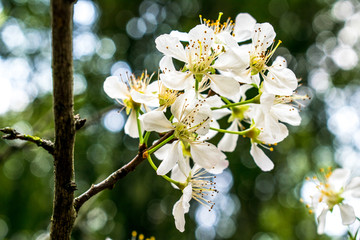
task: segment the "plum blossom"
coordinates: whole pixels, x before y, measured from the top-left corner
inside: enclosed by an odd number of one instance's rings
[[[181,164],[185,161],[183,155],[184,151],[189,153],[194,161],[203,168],[210,170],[217,170],[218,165],[224,169],[228,163],[225,155],[217,147],[210,143],[204,142],[200,138],[208,133],[210,125],[211,113],[210,107],[206,104],[206,100],[195,99],[194,94],[183,94],[177,98],[177,99],[171,107],[171,112],[174,117],[173,122],[167,119],[163,112],[159,111],[154,111],[143,114],[140,118],[143,124],[145,130],[149,131],[164,132],[174,130],[174,135],[177,140],[171,143],[169,151],[164,155],[164,159],[156,172],[160,175],[166,175],[177,163]]]
[[[139,134],[137,126],[137,120],[136,111],[140,109],[142,104],[146,107],[148,106],[155,107],[159,105],[158,100],[152,97],[152,93],[156,88],[158,84],[156,81],[150,84],[151,77],[145,71],[141,76],[137,78],[133,75],[127,76],[127,81],[125,82],[121,77],[113,76],[107,77],[104,83],[103,87],[105,92],[109,97],[114,99],[121,105],[126,109],[126,114],[129,115],[125,125],[125,133],[134,138],[138,138]]]
[[[343,225],[348,225],[353,224],[356,218],[353,207],[347,202],[352,198],[360,198],[360,177],[355,177],[350,180],[350,170],[346,169],[337,169],[333,171],[326,172],[322,169],[319,171],[323,174],[318,177],[313,177],[312,180],[316,186],[316,189],[314,194],[310,196],[311,202],[306,205],[310,208],[309,212],[312,213],[314,209],[317,214],[318,228],[317,230],[319,234],[323,234],[324,232],[326,221],[326,216],[328,213],[333,211],[334,207],[339,207]],[[306,179],[310,181],[310,178]]]
[[[211,196],[218,192],[215,185],[213,180],[215,177],[209,174],[202,168],[195,164],[191,170],[189,164],[185,164],[182,168],[177,165],[173,169],[171,177],[175,180],[181,183],[182,192],[183,194],[181,197],[174,205],[172,213],[174,217],[175,221],[176,228],[182,233],[185,229],[185,219],[184,214],[188,213],[190,206],[190,200],[193,199],[203,205],[208,207],[210,211],[213,208],[214,204],[211,200],[206,199],[206,197]]]
[[[233,46],[231,50],[219,57],[218,62],[213,66],[220,70],[227,76],[232,76],[241,83],[255,84],[260,88],[261,77],[264,80],[262,85],[263,91],[269,93],[277,95],[291,95],[298,85],[298,81],[294,73],[287,66],[286,60],[282,57],[277,57],[270,67],[267,65],[270,59],[281,42],[280,40],[274,48],[274,41],[276,34],[272,26],[268,23],[264,23],[260,24],[255,24],[254,27],[252,37],[252,43],[250,44],[238,46]],[[228,64],[232,62],[232,66]]]
[[[178,37],[174,37],[174,34],[164,34],[160,36],[155,40],[157,49],[165,55],[160,62],[160,68],[163,72],[160,77],[166,87],[176,90],[181,90],[194,88],[198,92],[198,84],[203,85],[209,81],[208,86],[209,87],[219,94],[235,101],[239,100],[239,83],[231,77],[216,74],[215,69],[213,66],[218,56],[222,54],[225,50],[215,43],[215,35],[214,30],[204,25],[199,25],[190,30],[188,37],[189,41],[188,45],[184,48]],[[185,63],[184,68],[180,71],[176,70],[173,63],[172,57]]]

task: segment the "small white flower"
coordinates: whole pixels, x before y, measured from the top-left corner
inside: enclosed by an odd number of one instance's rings
[[[329,211],[332,212],[334,207],[339,207],[343,224],[346,225],[352,224],[356,218],[353,207],[346,202],[351,198],[360,198],[360,177],[354,177],[349,183],[350,171],[347,169],[337,169],[333,171],[326,172],[322,169],[320,170],[322,175],[319,177],[313,177],[312,180],[316,185],[317,190],[314,195],[311,196],[311,202],[306,205],[310,209],[309,212],[312,213],[314,208],[317,214],[318,226],[318,233],[323,234],[324,232],[326,216]],[[311,180],[308,177],[307,180]]]
[[[185,93],[177,98],[177,99],[171,107],[171,112],[174,117],[173,122],[169,121],[162,111],[154,111],[143,114],[140,118],[143,124],[145,130],[149,131],[164,132],[174,130],[174,134],[177,140],[171,143],[171,146],[166,154],[161,154],[164,158],[157,171],[160,176],[166,174],[179,162],[185,162],[183,153],[188,152],[194,161],[202,167],[210,171],[211,170],[217,171],[218,166],[223,166],[227,163],[226,156],[217,148],[213,144],[202,141],[201,137],[207,134],[210,126],[211,112],[210,107],[206,104],[206,100],[198,100],[191,94],[187,94]],[[225,168],[224,166],[221,171]]]
[[[218,69],[227,76],[231,76],[240,82],[244,83],[260,85],[260,75],[264,81],[263,82],[263,91],[269,93],[277,95],[291,95],[298,85],[297,79],[295,75],[287,66],[286,60],[282,57],[277,57],[271,66],[266,65],[270,59],[281,42],[281,41],[274,47],[273,47],[276,34],[272,26],[268,23],[261,24],[255,24],[252,37],[252,43],[250,44],[238,46],[233,46],[224,54],[219,56],[218,60],[213,66]]]
[[[165,55],[160,62],[160,68],[163,72],[160,77],[166,87],[177,90],[190,89],[194,87],[196,82],[201,85],[204,82],[210,81],[209,86],[216,92],[234,101],[239,100],[239,83],[231,77],[224,76],[215,73],[214,63],[219,55],[220,55],[225,51],[215,41],[215,34],[213,29],[203,25],[199,25],[190,30],[188,37],[189,41],[188,45],[184,48],[178,37],[173,37],[179,34],[164,34],[160,36],[155,40],[157,49]],[[184,68],[180,71],[176,70],[172,61],[172,57],[185,63]]]
[[[203,205],[207,207],[211,210],[215,204],[211,200],[207,199],[208,196],[212,196],[218,192],[215,185],[213,181],[214,176],[208,174],[205,170],[201,169],[198,165],[194,165],[194,166],[190,171],[190,167],[187,163],[182,169],[177,165],[172,172],[171,178],[183,184],[182,189],[183,194],[179,200],[175,204],[172,211],[175,221],[176,228],[182,233],[185,229],[185,219],[184,214],[188,213],[190,205],[190,200],[193,199]]]

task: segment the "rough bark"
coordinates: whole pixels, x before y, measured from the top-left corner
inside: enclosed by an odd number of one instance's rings
[[[73,205],[75,185],[73,181],[74,177],[74,156],[75,128],[75,122],[73,110],[73,71],[72,48],[72,28],[73,2],[68,0],[51,0],[52,26],[52,60],[53,92],[53,105],[55,125],[54,165],[54,176],[55,186],[54,190],[53,213],[51,221],[50,238],[58,240],[69,240],[73,226],[76,217],[76,213]]]

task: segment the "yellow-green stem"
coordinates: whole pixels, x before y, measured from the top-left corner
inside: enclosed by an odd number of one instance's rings
[[[166,180],[174,184],[179,187],[181,186],[181,183],[170,178],[166,175],[161,175],[161,177],[162,177]],[[158,168],[156,166],[152,160],[150,154],[148,154],[147,157],[147,159],[150,164],[155,171],[157,171]]]
[[[144,140],[143,139],[141,126],[139,118],[139,113],[140,109],[136,109],[135,112],[136,110],[136,117],[138,130],[139,138],[139,143],[140,145],[143,144]],[[131,110],[134,111],[134,110],[135,109]]]
[[[210,129],[218,132],[225,133],[234,134],[241,135],[245,135],[253,129],[254,128],[250,128],[242,131],[231,131],[222,129],[218,129],[216,128],[210,127]]]

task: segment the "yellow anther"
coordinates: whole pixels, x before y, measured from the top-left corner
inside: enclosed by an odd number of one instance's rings
[[[315,176],[313,176],[313,179],[316,180],[318,178]]]
[[[142,234],[139,235],[139,240],[144,240],[144,235]]]
[[[137,236],[137,232],[136,231],[132,231],[132,237],[136,237]]]
[[[223,12],[219,12],[219,16],[217,20],[218,21],[220,22],[220,20],[223,14]]]
[[[308,213],[309,211],[309,214],[311,214],[313,213],[313,210],[309,209]]]
[[[301,197],[299,201],[302,203],[304,202],[304,201]]]
[[[270,150],[271,152],[275,150],[274,149],[273,147],[270,147]]]
[[[324,172],[324,168],[320,168],[320,172]]]
[[[308,177],[304,178],[308,181],[311,179]]]
[[[310,205],[308,204],[306,204],[306,208],[310,208]]]

